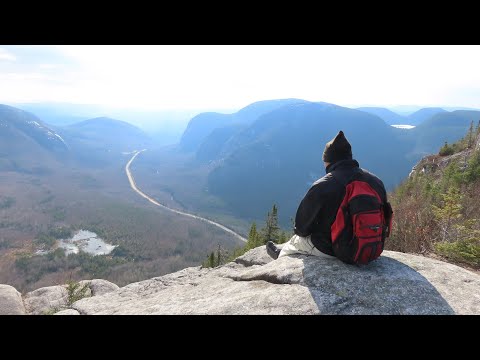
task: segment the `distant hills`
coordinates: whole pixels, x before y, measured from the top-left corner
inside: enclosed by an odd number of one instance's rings
[[[54,126],[64,126],[76,123],[103,114],[101,107],[96,105],[84,104],[51,103],[22,103],[13,105],[14,107],[33,113],[47,123]]]
[[[389,106],[388,108],[392,111],[398,114],[403,116],[407,116],[412,114],[415,112],[424,108],[429,108],[429,107],[414,105],[400,105],[398,106]],[[476,108],[465,107],[461,107],[457,106],[458,107],[446,106],[441,106],[439,107],[447,111],[466,110],[468,110],[479,111],[480,109]]]
[[[434,107],[430,108],[424,108],[417,111],[407,116],[408,121],[408,125],[412,125],[416,126],[420,124],[434,116],[434,115],[443,113],[447,112],[447,111],[441,108],[437,108]]]
[[[85,166],[102,167],[113,162],[119,161],[119,155],[124,152],[129,152],[151,146],[152,142],[148,135],[138,128],[126,122],[101,116],[100,118],[89,119],[81,122],[60,128],[58,130],[70,146],[72,150],[70,158],[77,163]]]
[[[388,125],[411,125],[416,126],[420,124],[424,121],[439,113],[446,112],[446,110],[439,108],[432,107],[430,108],[423,108],[416,111],[409,115],[401,115],[393,111],[386,108],[374,107],[361,107],[356,109],[358,110],[370,113],[376,115],[385,121]]]
[[[192,160],[188,166],[203,168],[208,193],[220,197],[232,213],[245,218],[261,218],[274,202],[279,206],[281,222],[287,224],[303,195],[313,182],[324,174],[321,157],[325,143],[340,130],[344,131],[353,148],[354,156],[362,166],[377,174],[384,182],[388,189],[392,189],[407,176],[412,166],[424,155],[435,152],[447,141],[452,143],[462,137],[472,121],[476,124],[480,118],[480,111],[460,110],[449,112],[442,108],[423,108],[407,116],[396,114],[388,109],[372,107],[353,109],[322,102],[310,102],[299,99],[282,99],[256,102],[230,114],[212,112],[199,114],[190,119],[176,150],[184,157],[190,155]],[[157,144],[144,131],[126,122],[106,117],[94,118],[64,126],[48,126],[32,113],[0,104],[0,170],[30,171],[40,164],[51,164],[52,168],[66,162],[73,166],[99,167],[124,160],[119,154],[143,148],[153,148]],[[416,125],[415,129],[407,130],[392,128],[391,123]]]
[[[80,141],[85,144],[93,146],[125,151],[129,151],[141,148],[147,146],[151,141],[147,134],[137,127],[126,122],[105,117],[100,117],[87,120],[67,126],[62,128],[61,132],[72,141]]]
[[[88,166],[101,166],[115,158],[118,162],[120,152],[128,152],[152,145],[151,139],[140,129],[126,122],[103,117],[86,120],[67,126],[49,126],[33,114],[17,108],[5,105],[0,105],[0,170],[8,170],[24,172],[41,171],[59,166],[58,162],[65,163],[73,160],[75,165]]]
[[[386,108],[374,107],[361,107],[356,109],[362,111],[375,115],[379,117],[383,120],[389,125],[404,124],[410,125],[411,124],[407,124],[407,119],[403,116],[396,113]]]
[[[55,160],[55,155],[61,155],[68,152],[68,145],[64,140],[56,131],[49,127],[34,115],[25,111],[5,105],[0,105],[0,170],[8,170],[26,172],[45,170],[48,162]]]
[[[155,141],[155,144],[160,146],[164,145],[177,143],[191,118],[202,111],[193,109],[183,110],[153,110],[125,108],[114,108],[90,104],[80,104],[56,102],[46,102],[44,103],[30,103],[8,104],[15,107],[32,113],[51,126],[62,127],[74,124],[86,120],[99,117],[107,117],[128,122],[148,132],[149,136]]]
[[[184,151],[196,151],[207,137],[215,129],[230,126],[248,126],[260,116],[284,105],[298,103],[305,103],[306,101],[298,99],[282,99],[278,100],[269,100],[256,102],[245,107],[237,112],[230,114],[225,114],[214,112],[207,112],[199,114],[191,119],[187,127],[180,140],[180,149]],[[232,133],[235,131],[233,129],[225,131]]]
[[[34,115],[25,111],[12,107],[4,105],[0,105],[0,120],[3,128],[1,133],[5,135],[8,133],[13,136],[18,135],[21,133],[25,136],[30,138],[46,149],[49,150],[58,150],[62,151],[67,150],[67,146],[65,142],[54,130],[49,127]]]

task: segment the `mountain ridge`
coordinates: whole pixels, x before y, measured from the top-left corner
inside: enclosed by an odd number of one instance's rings
[[[59,128],[59,130],[69,142],[79,145],[83,142],[83,145],[92,146],[96,148],[113,149],[117,151],[128,151],[137,150],[151,144],[151,138],[141,129],[127,122],[107,117],[98,117],[89,119],[63,127]]]
[[[407,121],[408,121],[406,117],[396,113],[388,108],[376,107],[362,107],[354,109],[358,110],[363,111],[377,116],[384,120],[388,124],[390,125],[407,124],[408,126]]]
[[[288,104],[302,102],[307,102],[304,100],[291,98],[287,99],[265,100],[252,103],[234,113],[229,114],[225,114],[214,112],[206,112],[198,114],[190,120],[181,138],[179,145],[183,151],[196,151],[208,135],[216,128],[234,125],[242,125],[247,126],[257,119],[261,115],[281,106]]]
[[[11,171],[17,171],[29,173],[39,173],[51,171],[52,167],[58,166],[57,162],[69,153],[70,149],[66,142],[56,131],[49,127],[37,117],[33,114],[27,112],[7,105],[0,105],[0,170]]]
[[[433,116],[437,114],[443,113],[448,111],[442,108],[436,107],[433,107],[429,108],[424,108],[420,109],[409,115],[407,117],[409,121],[409,125],[417,126],[418,125],[429,119]]]

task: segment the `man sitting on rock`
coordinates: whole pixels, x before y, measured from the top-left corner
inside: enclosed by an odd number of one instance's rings
[[[369,183],[374,184],[383,203],[387,203],[387,196],[383,183],[379,178],[365,170],[359,168],[359,163],[353,159],[351,146],[341,130],[331,141],[326,144],[323,155],[323,159],[326,171],[326,175],[316,181],[310,188],[301,202],[296,213],[294,231],[295,235],[285,244],[281,250],[270,240],[266,245],[267,253],[274,259],[287,255],[302,254],[331,258],[335,256],[332,246],[331,228],[336,218],[338,209],[346,194],[346,184],[355,172],[361,171]],[[335,170],[335,176],[331,173]]]

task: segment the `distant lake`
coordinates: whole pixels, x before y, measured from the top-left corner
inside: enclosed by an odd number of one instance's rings
[[[416,127],[412,125],[411,125],[390,125],[393,127],[401,129],[412,129]]]
[[[72,238],[66,239],[58,239],[58,247],[64,249],[66,255],[71,254],[77,254],[81,250],[84,252],[94,255],[105,255],[111,253],[116,246],[108,244],[95,233],[87,230],[79,230]],[[48,251],[39,250],[35,254],[42,255],[48,253]]]

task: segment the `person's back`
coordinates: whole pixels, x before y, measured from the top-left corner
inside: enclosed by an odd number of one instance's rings
[[[364,169],[361,169],[358,162],[352,158],[351,147],[341,130],[336,137],[326,145],[323,157],[326,168],[326,175],[315,182],[308,191],[298,207],[295,219],[294,236],[284,246],[281,251],[275,249],[273,243],[267,244],[267,249],[272,257],[282,256],[299,253],[321,256],[337,256],[332,245],[332,232],[335,237],[335,230],[339,230],[340,217],[347,216],[340,207],[344,201],[343,207],[346,207],[345,201],[355,195],[351,191],[378,195],[379,204],[387,204],[387,195],[382,181],[376,176]],[[364,196],[366,202],[368,198]],[[360,201],[365,201],[360,197]]]

